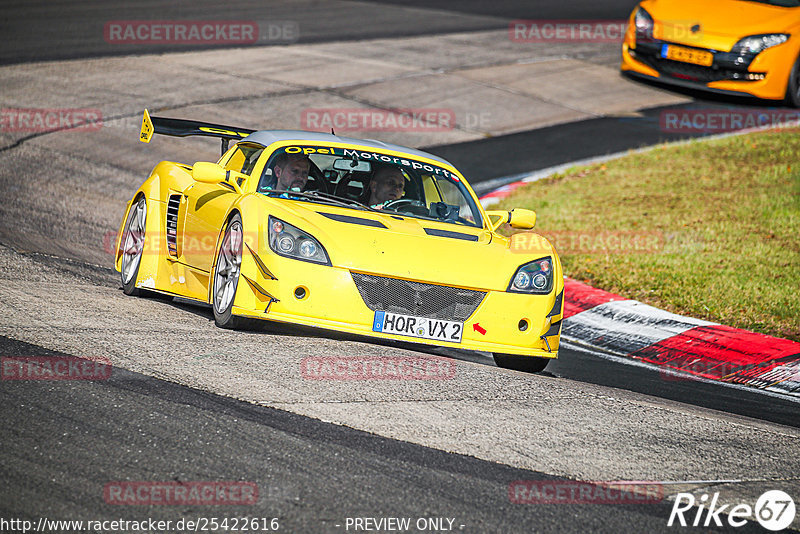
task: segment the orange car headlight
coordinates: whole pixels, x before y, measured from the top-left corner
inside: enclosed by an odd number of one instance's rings
[[[738,41],[734,46],[731,51],[740,55],[748,54],[752,55],[756,55],[766,49],[786,42],[791,37],[787,34],[777,33],[779,34],[765,34],[749,36]]]
[[[634,22],[636,30],[636,37],[637,41],[653,40],[654,21],[651,15],[642,7],[638,7],[634,17]]]

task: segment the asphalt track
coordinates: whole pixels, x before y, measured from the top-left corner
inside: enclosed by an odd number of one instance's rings
[[[753,98],[733,96],[713,96],[691,89],[680,89],[676,91],[693,99],[685,104],[649,108],[641,110],[634,116],[608,116],[578,121],[462,143],[426,147],[427,150],[452,162],[474,183],[479,194],[488,193],[480,184],[485,181],[517,175],[585,159],[593,158],[659,144],[705,137],[710,134],[699,132],[669,133],[660,128],[660,114],[667,109],[674,112],[684,109],[699,109],[724,111],[733,109],[766,108],[781,109],[776,103]],[[648,83],[652,87],[667,87],[671,90],[677,90],[664,84]]]
[[[0,412],[8,430],[2,439],[2,469],[5,489],[0,492],[1,517],[53,518],[146,517],[140,508],[106,506],[97,488],[109,480],[180,480],[259,480],[263,500],[243,513],[250,517],[281,517],[284,532],[341,532],[344,517],[367,516],[452,517],[469,532],[553,531],[578,532],[664,531],[670,504],[636,505],[511,505],[507,497],[507,485],[515,479],[558,479],[549,475],[391,439],[275,409],[255,405],[117,368],[112,379],[104,382],[4,382]],[[316,17],[320,5],[315,2],[278,2],[265,14],[257,2],[220,5],[212,2],[136,3],[74,2],[4,3],[1,30],[6,38],[0,50],[0,62],[9,63],[120,54],[95,36],[106,20],[130,18],[203,19],[248,17],[260,20],[302,20],[301,43],[503,28],[513,18],[623,18],[633,2],[580,2],[567,5],[529,2],[486,3],[474,1],[432,6],[441,12],[418,17],[431,3],[343,2],[336,4],[336,16]],[[637,118],[606,117],[461,144],[431,147],[432,151],[452,160],[476,182],[680,137],[665,137],[654,125],[657,108]],[[666,381],[652,370],[621,365],[589,354],[564,348],[560,360],[547,367],[550,376],[631,391],[795,428],[799,426],[797,403],[713,384]],[[0,337],[0,351],[3,355],[52,353],[31,343]],[[162,507],[151,511],[161,519],[179,518],[196,512],[191,509]],[[124,53],[163,52],[169,49],[143,47]],[[516,153],[515,158],[492,158],[503,151]],[[206,508],[196,515],[214,515]],[[740,532],[759,529],[751,524]]]
[[[297,39],[275,41],[278,45],[288,42],[309,43],[449,33],[454,32],[506,28],[510,20],[521,18],[534,19],[609,19],[618,20],[626,18],[635,2],[628,0],[601,2],[582,0],[566,4],[543,0],[509,0],[488,3],[477,0],[454,2],[444,0],[407,2],[334,0],[323,3],[311,0],[276,0],[267,4],[257,0],[222,2],[207,0],[165,2],[156,0],[147,0],[134,2],[93,0],[18,0],[3,2],[0,35],[4,36],[0,49],[0,64],[112,55],[207,49],[207,46],[163,45],[132,45],[122,48],[109,44],[103,38],[103,27],[108,21],[123,20],[252,20],[264,24],[289,21],[296,24],[299,29]]]
[[[282,532],[345,532],[346,517],[444,517],[454,519],[452,530],[468,532],[531,532],[556,530],[563,532],[626,532],[634,525],[639,531],[660,532],[672,505],[668,502],[593,505],[511,504],[508,498],[508,486],[514,481],[564,482],[561,478],[411,444],[216,395],[116,368],[110,380],[99,382],[22,382],[4,386],[0,393],[2,420],[12,431],[3,438],[3,477],[14,489],[3,493],[0,512],[4,518],[14,517],[35,522],[41,517],[68,519],[105,518],[139,520],[146,516],[175,521],[185,517],[279,517]],[[256,505],[227,507],[162,507],[144,514],[135,508],[104,503],[100,480],[151,480],[166,473],[175,481],[214,480],[259,481],[259,501]],[[59,355],[28,344],[0,337],[0,350],[5,355]],[[751,525],[742,532],[756,532],[758,527]]]

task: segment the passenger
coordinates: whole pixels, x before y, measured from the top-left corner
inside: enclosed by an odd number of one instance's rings
[[[390,201],[399,199],[404,195],[405,179],[404,175],[400,169],[393,166],[386,165],[380,167],[374,171],[374,175],[369,185],[370,193],[369,205],[374,208],[380,209]]]

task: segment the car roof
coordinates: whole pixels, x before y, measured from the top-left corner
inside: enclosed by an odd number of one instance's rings
[[[327,133],[298,130],[261,130],[253,133],[242,140],[248,142],[254,142],[266,146],[276,142],[291,140],[301,142],[341,143],[350,144],[365,148],[388,150],[405,153],[409,155],[427,158],[449,166],[454,167],[451,163],[440,157],[420,150],[370,139],[361,139],[345,137]]]

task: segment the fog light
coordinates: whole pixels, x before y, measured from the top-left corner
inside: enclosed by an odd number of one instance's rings
[[[305,288],[301,286],[298,286],[294,291],[294,295],[298,300],[302,300],[303,299],[307,296],[307,292]]]
[[[518,324],[518,326],[519,330],[523,332],[527,330],[529,326],[529,322],[525,319],[521,319]]]
[[[279,239],[278,244],[280,251],[287,253],[291,252],[294,248],[295,243],[293,237],[286,235]]]

